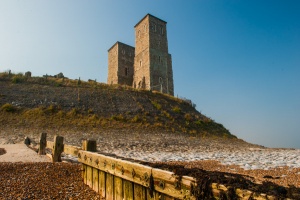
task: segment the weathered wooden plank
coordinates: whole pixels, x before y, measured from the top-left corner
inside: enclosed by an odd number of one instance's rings
[[[191,195],[191,190],[192,192],[193,188],[195,188],[197,184],[196,183],[196,179],[192,177],[186,176],[182,176],[181,181],[181,189],[180,189],[183,196],[186,196],[184,197],[191,199],[189,200],[194,200],[196,199],[195,196],[194,197],[192,193]],[[176,197],[176,198],[180,199],[177,197]]]
[[[113,200],[114,198],[114,176],[108,173],[106,175],[106,199],[109,200]]]
[[[87,166],[86,168],[87,174],[87,182],[86,183],[89,187],[93,188],[93,168],[91,166]]]
[[[79,162],[89,165],[100,170],[114,175],[123,179],[131,181],[135,183],[137,183],[146,187],[149,187],[150,183],[151,167],[142,165],[140,164],[122,160],[110,157],[95,153],[80,150],[79,152],[78,159]]]
[[[77,158],[79,150],[83,150],[81,148],[74,146],[70,145],[66,145],[65,143],[64,148],[64,153],[67,154],[74,156],[76,156]]]
[[[155,198],[155,199],[164,200],[177,200],[175,198],[161,193],[157,192],[156,191]]]
[[[252,194],[253,193],[247,190],[236,189],[235,191],[237,196],[242,199],[248,199]],[[212,187],[215,187],[215,185],[212,185]]]
[[[47,141],[46,144],[46,148],[48,148],[52,150],[54,149],[54,142],[50,141]]]
[[[162,195],[162,199],[165,200],[175,200],[175,198],[167,195]]]
[[[102,198],[105,198],[106,190],[106,173],[102,171],[99,170],[99,193]]]
[[[81,148],[68,145],[63,145],[67,154],[78,155],[78,161],[82,163],[82,173],[84,182],[100,194],[102,198],[109,199],[130,199],[161,200],[172,200],[187,199],[194,200],[196,199],[191,192],[196,185],[196,181],[195,178],[186,176],[180,177],[176,176],[174,173],[127,161],[81,150]],[[251,198],[260,200],[271,199],[276,199],[276,197],[270,195],[254,193],[252,191],[246,190],[236,189],[235,192],[240,199],[247,199]],[[224,185],[213,183],[212,188],[213,193],[216,198],[220,197],[228,192],[228,188]],[[55,150],[54,142],[48,141],[46,143],[46,147]],[[151,192],[152,190],[153,196],[151,197]]]
[[[63,152],[64,146],[63,142],[64,138],[61,136],[57,136],[57,134],[54,138],[54,142],[53,157],[52,162],[61,162],[61,153]]]
[[[92,174],[93,178],[92,185],[93,183],[93,187],[92,187],[94,191],[96,191],[98,194],[99,190],[99,170],[95,168],[92,168],[93,172]]]
[[[40,134],[40,142],[38,154],[41,155],[46,155],[46,151],[47,139],[47,133],[44,132]]]
[[[158,192],[153,192],[153,194],[152,198],[149,192],[149,189],[147,189],[147,200],[175,200],[175,198],[170,197]]]
[[[180,199],[186,198],[195,199],[190,193],[191,185],[194,184],[195,186],[195,180],[191,177],[184,177],[180,178],[173,173],[159,169],[154,169],[150,167],[110,157],[95,153],[79,150],[79,162],[86,164],[103,171],[126,180],[128,180],[146,187],[150,187],[150,176],[152,172],[154,183],[154,188],[159,192],[171,196],[175,198]]]
[[[96,140],[83,140],[82,145],[82,149],[86,151],[94,152],[98,151],[97,150]]]
[[[87,169],[86,171],[87,165],[83,164],[82,165],[82,175],[84,183],[87,184]]]
[[[149,188],[146,188],[146,192],[147,200],[155,200],[155,192],[153,191],[151,192]]]
[[[124,199],[129,200],[133,200],[134,198],[133,191],[134,193],[133,188],[133,183],[127,180],[123,180],[123,193]]]
[[[154,200],[162,200],[162,194],[158,192],[155,192],[154,195]]]
[[[141,185],[137,184],[134,184],[134,200],[147,200],[146,189],[146,188]]]
[[[176,176],[174,173],[166,171],[159,169],[154,169],[156,168],[152,169],[152,174],[154,181],[154,186],[155,190],[163,194],[165,194],[173,197],[178,199],[189,198],[190,198],[190,186],[192,182],[186,178],[185,177],[184,182],[183,182],[181,177]]]
[[[121,178],[120,177],[116,177],[115,175],[114,180],[114,200],[123,200],[123,183]]]

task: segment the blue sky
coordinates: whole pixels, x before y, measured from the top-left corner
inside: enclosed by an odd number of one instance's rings
[[[175,95],[190,99],[196,104],[199,111],[225,126],[236,136],[249,142],[271,147],[287,147],[300,148],[300,1],[254,0],[250,1],[192,0],[187,1],[171,0],[138,0],[117,1],[113,0],[66,0],[62,1],[54,0],[43,1],[35,0],[0,0],[0,72],[10,69],[14,72],[20,72],[31,71],[35,77],[47,74],[53,75],[62,72],[69,78],[96,79],[100,82],[106,82],[107,76],[107,51],[117,40],[134,46],[134,25],[148,13],[156,16],[168,22],[167,26],[169,46],[169,51],[172,55],[175,90]]]

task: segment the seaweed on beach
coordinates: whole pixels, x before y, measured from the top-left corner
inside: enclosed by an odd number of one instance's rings
[[[252,191],[256,193],[262,193],[278,197],[279,199],[283,198],[300,199],[300,189],[293,186],[288,187],[284,187],[276,184],[272,182],[266,181],[261,184],[254,183],[254,178],[244,175],[236,174],[214,171],[208,171],[198,168],[186,168],[182,165],[173,164],[167,163],[143,163],[152,167],[170,171],[179,176],[187,176],[194,177],[197,181],[197,187],[193,189],[193,194],[199,199],[214,199],[211,184],[214,183],[221,184],[225,185],[228,189],[228,191],[221,194],[220,193],[221,199],[229,200],[239,199],[235,192],[236,188],[248,190]]]
[[[2,155],[6,153],[6,150],[2,148],[0,148],[0,155]]]

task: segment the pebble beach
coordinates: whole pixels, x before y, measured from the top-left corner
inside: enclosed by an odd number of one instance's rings
[[[107,154],[148,162],[159,162],[183,165],[188,168],[196,167],[211,171],[216,171],[242,174],[253,177],[258,183],[264,181],[270,181],[280,185],[288,187],[291,186],[300,187],[300,149],[268,148],[258,145],[250,144],[240,140],[229,140],[191,137],[183,134],[176,134],[152,132],[145,133],[141,132],[132,132],[124,131],[93,133],[94,132],[80,134],[75,132],[70,132],[66,131],[62,134],[65,138],[65,143],[77,146],[81,146],[82,139],[93,139],[97,141],[98,151]],[[8,134],[2,130],[1,135],[0,145],[11,143],[22,143],[25,135],[31,138],[34,146],[36,141],[38,143],[39,134]],[[48,131],[48,140],[53,140],[54,133]],[[76,161],[76,158],[68,157],[66,154],[65,159]]]

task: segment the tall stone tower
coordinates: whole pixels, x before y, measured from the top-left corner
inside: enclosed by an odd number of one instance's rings
[[[148,14],[135,25],[135,53],[134,64],[133,87],[136,88],[154,90],[169,94],[174,95],[173,75],[172,66],[171,56],[168,52],[168,44],[167,37],[166,22],[154,16]]]
[[[108,51],[108,76],[107,83],[110,84],[114,84],[127,85],[132,86],[133,82],[133,77],[134,69],[133,71],[134,61],[134,51],[135,53],[134,47],[125,44],[120,42],[116,42]]]

